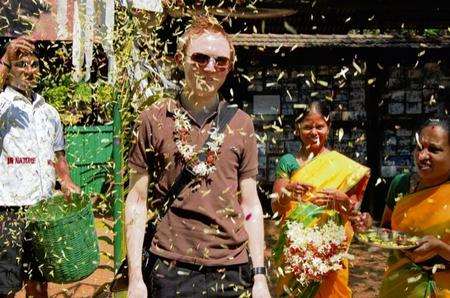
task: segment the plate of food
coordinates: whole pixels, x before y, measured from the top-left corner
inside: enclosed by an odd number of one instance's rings
[[[381,228],[373,228],[356,234],[356,238],[361,242],[369,245],[387,249],[398,249],[402,250],[407,249],[411,249],[417,247],[419,243],[420,237],[412,236],[402,232]]]

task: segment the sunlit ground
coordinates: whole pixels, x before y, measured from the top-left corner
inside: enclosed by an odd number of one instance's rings
[[[352,244],[350,252],[356,257],[352,262],[350,284],[355,298],[365,298],[376,297],[383,273],[387,255],[386,251],[374,250],[355,241]],[[89,277],[81,281],[75,283],[62,285],[58,284],[49,284],[49,294],[51,298],[74,297],[92,297],[95,292],[103,285],[112,280],[113,276],[112,272],[104,266],[113,266],[112,258],[113,250],[113,246],[103,241],[99,241],[100,249],[102,253],[100,267]],[[273,221],[266,220],[266,244],[268,247],[273,246],[276,242],[275,238],[278,234]],[[106,236],[112,240],[112,233],[101,221],[105,221],[108,225],[112,226],[112,219],[104,219],[96,218],[96,225],[98,236]],[[21,291],[16,297],[25,297],[24,291]],[[270,247],[266,251],[266,257],[270,256],[271,252]]]

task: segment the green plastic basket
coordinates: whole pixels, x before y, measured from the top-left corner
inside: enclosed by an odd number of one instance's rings
[[[70,165],[71,173],[71,177],[75,184],[79,185],[84,193],[100,193],[104,192],[104,185],[107,180],[108,171],[108,167],[107,163],[111,160],[112,156],[113,140],[113,125],[104,125],[102,126],[70,126],[65,128],[65,134],[67,142],[66,153],[67,160]]]
[[[67,283],[80,280],[88,276],[95,271],[99,263],[99,254],[98,239],[95,231],[92,204],[87,196],[72,195],[71,203],[67,203],[63,196],[56,196],[50,199],[41,201],[40,203],[30,208],[27,212],[33,239],[33,249],[38,267],[46,281],[61,283]]]

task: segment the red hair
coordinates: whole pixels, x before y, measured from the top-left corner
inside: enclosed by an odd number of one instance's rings
[[[234,46],[229,36],[225,31],[216,18],[207,16],[200,15],[202,16],[195,16],[192,22],[180,38],[178,42],[178,53],[185,55],[187,47],[191,40],[194,35],[199,35],[205,32],[219,33],[219,34],[223,35],[228,42],[230,49],[230,61],[232,66],[234,64],[235,56],[235,51]]]

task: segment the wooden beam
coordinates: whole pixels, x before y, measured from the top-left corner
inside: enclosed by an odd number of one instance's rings
[[[315,35],[309,34],[237,34],[232,36],[233,43],[237,46],[277,47],[297,47],[301,48],[320,47],[339,47],[362,48],[440,48],[450,48],[450,36],[437,38],[427,38],[422,36],[412,37],[403,37],[386,34],[374,35],[364,35],[360,34],[348,35],[331,35],[319,34]]]

